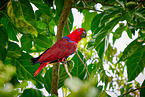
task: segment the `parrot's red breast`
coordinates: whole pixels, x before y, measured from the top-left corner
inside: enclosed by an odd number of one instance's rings
[[[81,28],[79,28],[77,29],[67,36],[64,37],[55,43],[51,48],[46,50],[45,52],[38,57],[36,58],[31,59],[31,62],[34,64],[40,63],[40,65],[38,69],[36,71],[34,75],[34,76],[39,74],[39,73],[43,67],[45,67],[48,63],[57,62],[59,61],[60,62],[64,61],[67,57],[75,52],[77,47],[77,44],[81,39],[86,37],[86,33],[85,29]]]

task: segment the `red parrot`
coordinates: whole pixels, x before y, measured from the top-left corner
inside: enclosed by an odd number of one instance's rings
[[[77,44],[81,39],[86,37],[87,35],[86,31],[84,30],[86,29],[80,28],[77,29],[70,34],[64,37],[55,43],[52,47],[48,49],[38,57],[37,58],[33,58],[31,59],[31,63],[33,63],[32,65],[39,63],[40,63],[40,65],[38,69],[36,71],[34,75],[34,76],[38,75],[42,68],[46,66],[47,64],[55,62],[64,62],[62,61],[66,60],[67,57],[75,52],[77,48]]]

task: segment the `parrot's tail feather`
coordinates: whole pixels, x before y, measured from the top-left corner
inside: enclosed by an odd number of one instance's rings
[[[41,63],[39,67],[34,74],[34,76],[38,75],[42,69],[42,68],[46,66],[49,62],[44,62],[46,63]]]
[[[38,61],[41,56],[47,51],[51,48],[49,48],[39,56],[36,58],[34,58],[30,59],[30,63],[34,63],[32,65],[39,63]]]

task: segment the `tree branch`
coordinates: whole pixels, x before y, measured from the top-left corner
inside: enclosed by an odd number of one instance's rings
[[[89,77],[90,77],[90,75],[85,64],[81,58],[80,57],[77,51],[76,52],[76,53],[80,60],[84,66]]]
[[[88,7],[89,9],[90,7],[86,1],[87,0],[84,0],[85,3]]]
[[[72,80],[72,76],[69,72],[67,67],[67,63],[64,63],[64,66],[67,73]]]
[[[61,39],[63,35],[63,31],[68,17],[70,12],[73,5],[73,2],[75,1],[71,0],[65,0],[65,2],[64,7],[58,22],[57,30],[56,41],[60,40]],[[52,79],[51,94],[59,95],[58,94],[57,92],[58,88],[59,74],[59,70],[60,66],[59,63],[57,63],[53,65],[53,72]]]
[[[8,1],[5,5],[0,8],[1,11],[8,3]]]
[[[137,88],[125,93],[122,95],[120,96],[123,96],[135,91],[141,89],[145,88],[145,86],[142,86],[144,87]]]

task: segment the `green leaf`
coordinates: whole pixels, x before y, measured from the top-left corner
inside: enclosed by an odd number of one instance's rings
[[[41,75],[40,76],[41,73],[35,77],[33,76],[35,72],[38,68],[38,66],[36,65],[31,66],[33,65],[31,65],[30,60],[32,57],[31,55],[30,57],[30,55],[26,53],[22,53],[22,56],[21,57],[17,59],[13,59],[11,62],[12,65],[16,66],[16,73],[17,77],[21,80],[28,80],[33,82],[33,84],[35,84],[38,89],[43,88],[42,84],[41,84],[43,81],[43,79]]]
[[[104,39],[109,32],[109,30],[112,30],[119,21],[120,21],[121,17],[117,17],[115,18],[108,23],[106,25],[103,29],[102,27],[102,30],[97,34],[95,42],[94,47],[97,47],[100,42]]]
[[[12,21],[15,25],[21,32],[22,33],[26,34],[27,33],[31,34],[33,36],[37,36],[38,33],[35,27],[36,25],[35,20],[34,13],[30,4],[28,1],[29,0],[23,1],[24,0],[15,1],[11,1],[13,0],[9,1],[8,6],[7,5],[8,9],[7,12],[9,17],[10,17]]]
[[[84,10],[83,13],[84,17],[82,25],[82,28],[85,28],[86,32],[87,31],[91,29],[91,23],[93,19],[97,14],[96,12],[89,12],[88,10]]]
[[[4,62],[6,58],[7,53],[6,48],[2,47],[0,47],[0,60]]]
[[[132,12],[126,11],[126,12],[122,14],[124,15],[122,15],[124,20],[125,20],[129,23],[133,25],[134,21],[133,22],[133,17],[131,13]]]
[[[132,56],[142,45],[142,42],[138,42],[138,39],[136,39],[128,45],[123,52],[123,54],[119,60],[118,63],[121,61],[125,61],[128,57]]]
[[[4,62],[6,58],[7,52],[5,47],[0,47],[0,60]]]
[[[140,97],[145,97],[145,93],[143,92],[145,92],[145,88],[142,88],[140,91]],[[144,80],[141,86],[141,87],[145,87],[145,80]]]
[[[42,14],[40,17],[42,22],[43,22],[48,25],[48,24],[52,19],[53,18],[45,14]]]
[[[53,42],[52,41],[50,37],[47,37],[41,34],[38,34],[38,37],[34,39],[36,40],[34,42],[39,46],[46,48],[50,48],[51,47]]]
[[[3,89],[1,89],[0,92],[0,97],[14,97],[19,94],[17,93],[20,91],[16,90],[6,91]],[[10,87],[12,86],[10,85],[9,85]]]
[[[124,23],[120,23],[118,28],[117,28],[113,34],[113,36],[117,39],[119,39],[121,36],[123,32],[124,30],[125,32],[126,26],[125,28]]]
[[[96,72],[96,68],[97,68],[95,63],[93,64],[89,64],[88,66],[88,70],[89,74],[94,74],[92,73]]]
[[[47,4],[43,3],[43,0],[30,0],[30,2],[34,4],[41,12],[51,17],[53,17],[53,13],[51,9]]]
[[[43,13],[39,10],[36,10],[35,13],[35,19],[36,21],[41,20],[40,17],[42,14]]]
[[[118,2],[124,9],[125,6],[123,1],[116,0],[117,4]]]
[[[8,42],[8,36],[6,31],[3,26],[0,26],[0,45],[1,47],[5,47],[6,45],[7,40]]]
[[[126,26],[126,30],[128,37],[132,39],[132,33],[128,26]]]
[[[95,33],[97,29],[98,32],[98,27],[100,27],[100,25],[99,25],[101,21],[102,15],[103,17],[104,13],[100,13],[102,14],[97,14],[93,19],[91,23],[91,30],[94,34]]]
[[[56,14],[60,17],[61,14],[64,6],[64,0],[57,0],[55,1],[56,9]]]
[[[17,46],[19,45],[13,42],[8,42],[8,46],[7,55],[9,58],[19,58],[21,56],[21,52],[22,52],[19,46]]]
[[[15,26],[5,17],[4,16],[1,20],[1,22],[6,30],[8,34],[8,38],[10,39],[18,42],[18,40],[16,36],[17,33],[19,32]]]
[[[46,30],[46,26],[47,26],[44,22],[38,21],[36,21],[36,24],[37,28],[42,29],[40,30]],[[39,32],[39,31],[38,30],[38,32]],[[47,31],[45,31],[45,32],[46,32]],[[41,31],[41,33],[42,33],[42,32]]]
[[[28,51],[32,48],[32,42],[31,38],[33,37],[24,35],[21,37],[21,42],[22,48],[23,50]]]
[[[32,23],[34,18],[35,18],[33,9],[29,1],[27,0],[19,0],[19,5],[24,16],[24,17],[26,20],[27,21],[32,24],[34,23]]]
[[[45,89],[49,92],[47,93],[51,93],[51,90],[52,78],[53,67],[51,67],[50,69],[49,67],[49,71],[48,69],[44,77],[44,85]],[[64,66],[60,65],[59,78],[58,89],[62,87],[64,85],[64,81],[67,77],[68,79],[68,74],[66,73],[65,68]]]
[[[35,90],[37,89],[28,88],[30,89],[25,89],[20,97],[45,97],[40,90]]]
[[[72,60],[74,63],[74,67],[71,71],[72,76],[74,76],[80,78],[82,81],[84,79],[86,72],[85,68],[81,61],[77,55],[78,54],[75,54],[72,59]],[[80,57],[84,62],[85,64],[86,61],[83,56],[81,52],[79,50],[78,53]]]
[[[53,8],[53,0],[48,0],[50,1],[46,0],[42,0],[50,7],[52,6]]]
[[[117,52],[117,49],[112,47],[110,43],[109,42],[108,47],[105,53],[105,59],[108,63],[108,61],[111,62],[112,62],[114,57]],[[110,67],[112,71],[113,72],[114,72],[114,68],[113,70],[111,65]]]
[[[90,50],[94,49],[95,40],[96,39],[92,38],[91,39],[88,43],[87,49]]]
[[[139,74],[140,73],[142,72],[145,66],[145,59],[144,61],[145,57],[145,46],[142,46],[138,48],[137,49],[132,55],[128,57],[126,63],[125,63],[127,67],[128,81],[131,81],[135,79]]]
[[[144,20],[145,20],[145,18],[142,13],[136,12],[135,11],[135,15],[140,18]]]
[[[98,48],[97,46],[95,50],[97,51],[97,52],[99,56],[99,57],[103,62],[103,57],[105,50],[105,40],[107,39],[104,39],[98,46]]]
[[[4,27],[0,26],[0,60],[4,62],[6,58],[7,53],[6,48],[6,44],[8,40],[8,36],[6,31],[5,31]]]
[[[114,11],[109,13],[104,14],[101,20],[101,24],[104,24],[119,14],[123,13],[122,12],[122,11],[118,9]]]

